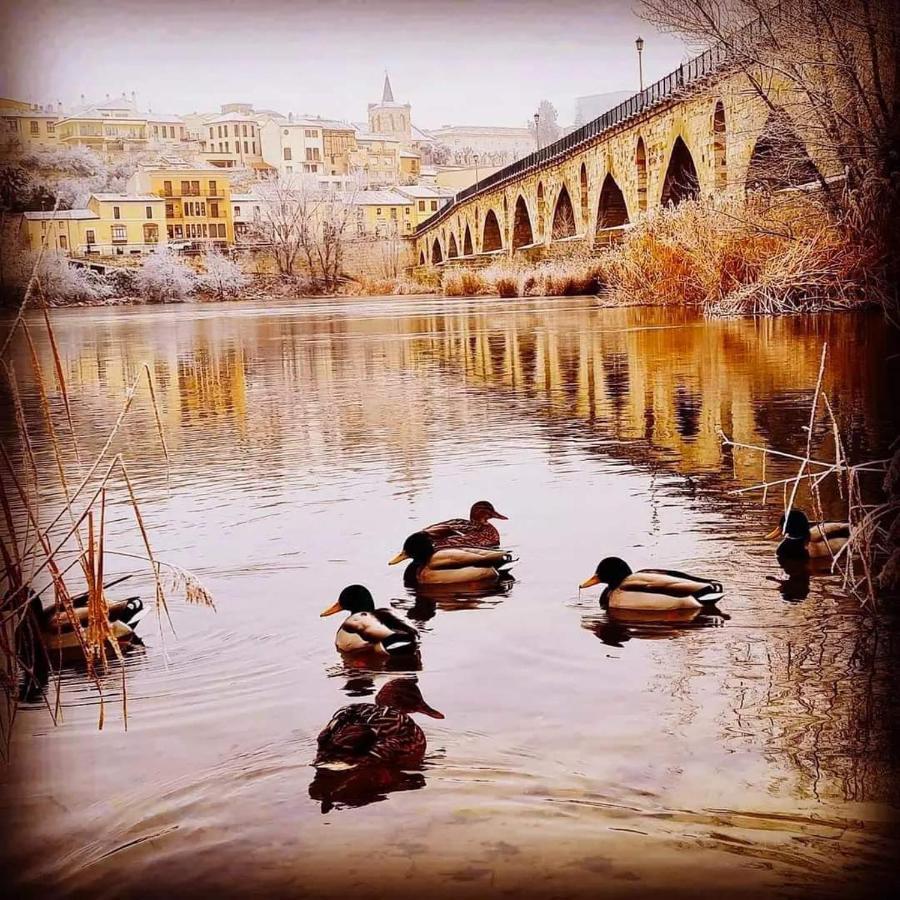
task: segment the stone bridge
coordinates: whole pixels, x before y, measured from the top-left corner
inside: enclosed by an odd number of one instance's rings
[[[744,193],[751,186],[772,179],[773,164],[784,151],[785,130],[791,131],[796,150],[780,186],[812,181],[819,173],[830,178],[828,161],[816,158],[813,141],[804,141],[796,124],[779,119],[767,99],[780,89],[765,72],[766,96],[762,95],[746,72],[734,63],[734,43],[728,48],[715,46],[592,122],[457,194],[453,202],[421,225],[413,238],[418,266],[443,266],[459,260],[468,265],[485,264],[494,259],[515,256],[533,260],[596,247],[616,238],[632,222],[653,210],[691,198]],[[753,41],[755,22],[741,33],[741,40]]]

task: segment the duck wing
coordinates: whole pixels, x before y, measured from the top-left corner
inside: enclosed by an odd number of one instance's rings
[[[328,724],[319,734],[317,740],[317,753],[314,765],[330,760],[346,760],[367,756],[377,741],[377,733],[370,720],[376,708],[371,704],[352,704],[337,711]]]
[[[646,569],[629,575],[618,588],[627,592],[653,592],[675,597],[692,597],[702,603],[714,603],[723,596],[724,590],[721,583],[674,570]]]
[[[509,565],[513,560],[511,554],[503,550],[475,547],[446,547],[435,552],[428,563],[428,567],[434,569],[446,569],[468,567],[492,568],[503,565]]]
[[[830,522],[823,522],[812,525],[812,540],[829,540],[837,538],[842,538],[849,539],[850,535],[850,527],[849,523]]]
[[[427,534],[433,539],[441,539],[464,534],[466,530],[472,527],[473,523],[466,519],[456,518],[432,524],[422,529],[423,532]]]
[[[374,615],[382,625],[394,632],[409,635],[418,639],[418,631],[407,622],[396,616],[392,611],[385,608],[379,608],[374,611]]]

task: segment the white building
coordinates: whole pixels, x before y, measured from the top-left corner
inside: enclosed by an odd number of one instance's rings
[[[323,132],[321,123],[314,119],[295,119],[290,117],[286,120],[265,119],[260,127],[262,157],[266,163],[276,169],[282,175],[310,174],[314,175],[325,174]]]

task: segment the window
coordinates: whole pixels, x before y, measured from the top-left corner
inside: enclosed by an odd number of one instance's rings
[[[127,234],[126,227],[121,225],[115,225],[111,227],[112,241],[115,243],[122,243],[127,241]]]
[[[31,135],[35,135],[35,136],[39,134],[39,122],[33,119],[30,123],[30,131]]]
[[[205,238],[209,237],[208,236],[208,227],[206,223],[202,223],[202,236]]]
[[[155,224],[145,224],[143,227],[144,244],[151,244],[158,243],[158,226]]]
[[[96,235],[94,229],[87,229],[85,233],[85,239],[87,244],[90,245],[96,243]]]
[[[209,137],[212,139],[214,136],[214,130],[211,126],[209,129]]]
[[[174,225],[174,235],[176,239],[184,237],[183,225]]]
[[[222,128],[221,124],[217,130],[218,137],[221,138],[223,137]]]
[[[224,134],[225,137],[228,137],[229,133],[228,126],[227,124],[223,126]]]
[[[307,161],[316,161],[320,160],[319,148],[306,148],[306,157]]]
[[[217,182],[214,180],[209,180],[209,193],[211,196],[215,196],[218,194],[217,189]]]
[[[168,202],[165,206],[165,215],[167,219],[174,218],[174,204]]]
[[[218,202],[211,202],[209,205],[210,217],[215,218],[219,218],[219,209]]]
[[[290,147],[284,147],[283,150],[283,158],[286,162],[292,160],[292,152]]]
[[[190,182],[185,180],[181,181],[181,194],[184,196],[189,196],[191,192],[190,189]]]
[[[247,137],[247,125],[243,123],[242,129],[242,133],[243,137]]]
[[[170,132],[170,137],[174,139],[176,137],[175,130],[175,126],[170,126],[169,130]]]
[[[146,214],[146,218],[151,219],[153,218],[153,211],[152,206],[146,206],[145,209]]]
[[[114,206],[113,209],[113,213],[114,219],[118,219],[117,220],[121,218],[120,211],[120,207],[118,206]]]
[[[200,215],[205,216],[206,214],[206,204],[207,203],[203,202],[199,204],[200,208]]]
[[[252,143],[252,151],[254,155],[257,153],[255,139]]]
[[[391,217],[394,220],[398,219],[397,218],[397,209],[396,207],[392,207],[390,211]]]
[[[425,212],[426,206],[425,201],[421,200],[418,203],[418,210],[421,212]]]
[[[64,235],[59,235],[59,247],[64,250],[68,249],[67,244],[67,237]]]
[[[286,166],[285,169],[286,173],[291,174],[293,171],[293,167],[291,166]]]
[[[163,192],[164,196],[168,197],[172,197],[172,182],[169,180],[164,181]]]
[[[318,138],[318,131],[315,129],[305,129],[305,138]]]
[[[228,153],[230,152],[230,143],[229,141],[225,141],[225,152]]]
[[[431,209],[432,211],[436,211],[438,207],[438,204],[436,200],[432,200],[431,203]]]
[[[376,208],[376,215],[380,216],[381,214],[382,216],[382,209],[383,208],[380,207]]]
[[[154,125],[152,127],[152,132],[154,136],[158,136],[158,126]]]
[[[234,206],[234,216],[238,218],[241,214],[241,210],[240,206]]]
[[[248,141],[245,140],[243,143],[244,151],[245,155],[249,153],[248,145]]]
[[[167,227],[167,236],[170,240],[174,238],[174,230],[173,226],[169,225]]]
[[[226,225],[223,223],[218,223],[218,235],[221,239],[226,237]]]
[[[191,192],[196,196],[200,196],[200,184],[199,180],[195,181],[191,181]]]
[[[46,129],[48,134],[54,134],[55,132],[55,123],[51,122],[47,122]]]

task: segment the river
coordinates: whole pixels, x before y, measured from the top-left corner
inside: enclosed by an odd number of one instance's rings
[[[777,522],[783,493],[734,495],[763,476],[758,453],[722,449],[719,428],[739,441],[801,452],[823,343],[829,346],[824,386],[853,462],[883,455],[898,427],[896,347],[878,316],[707,321],[669,309],[603,309],[592,299],[475,300],[387,299],[54,311],[53,322],[86,455],[101,448],[126,388],[145,362],[154,374],[170,457],[167,467],[146,398],[136,401],[121,439],[156,553],[195,572],[215,598],[215,611],[169,595],[173,631],[152,616],[139,626],[145,644],[126,655],[127,731],[118,666],[104,680],[106,722],[98,732],[98,693],[77,668],[62,671],[63,720],[55,727],[40,704],[21,709],[3,778],[4,863],[19,895],[94,897],[284,895],[311,897],[679,896],[874,896],[895,877],[897,792],[891,727],[897,701],[887,673],[898,632],[890,619],[865,612],[834,575],[787,586],[764,534]],[[333,647],[336,620],[318,614],[354,581],[422,631],[420,688],[446,718],[421,720],[430,745],[422,771],[324,785],[310,766],[318,733],[339,706],[369,698],[396,673],[343,662]],[[504,512],[503,543],[516,554],[515,583],[488,596],[414,596],[388,561],[416,526],[463,514],[482,497]],[[666,623],[615,618],[578,586],[603,556],[715,575],[727,588],[720,615]],[[112,493],[108,545],[139,551],[129,507],[121,490]],[[148,577],[137,575],[110,595],[153,597]],[[833,456],[829,426],[822,418],[813,445]],[[39,357],[53,370],[47,340],[34,320]],[[827,513],[841,515],[838,492],[825,486]],[[794,473],[793,463],[765,473],[777,479]],[[15,365],[27,372],[27,353],[19,346]]]

